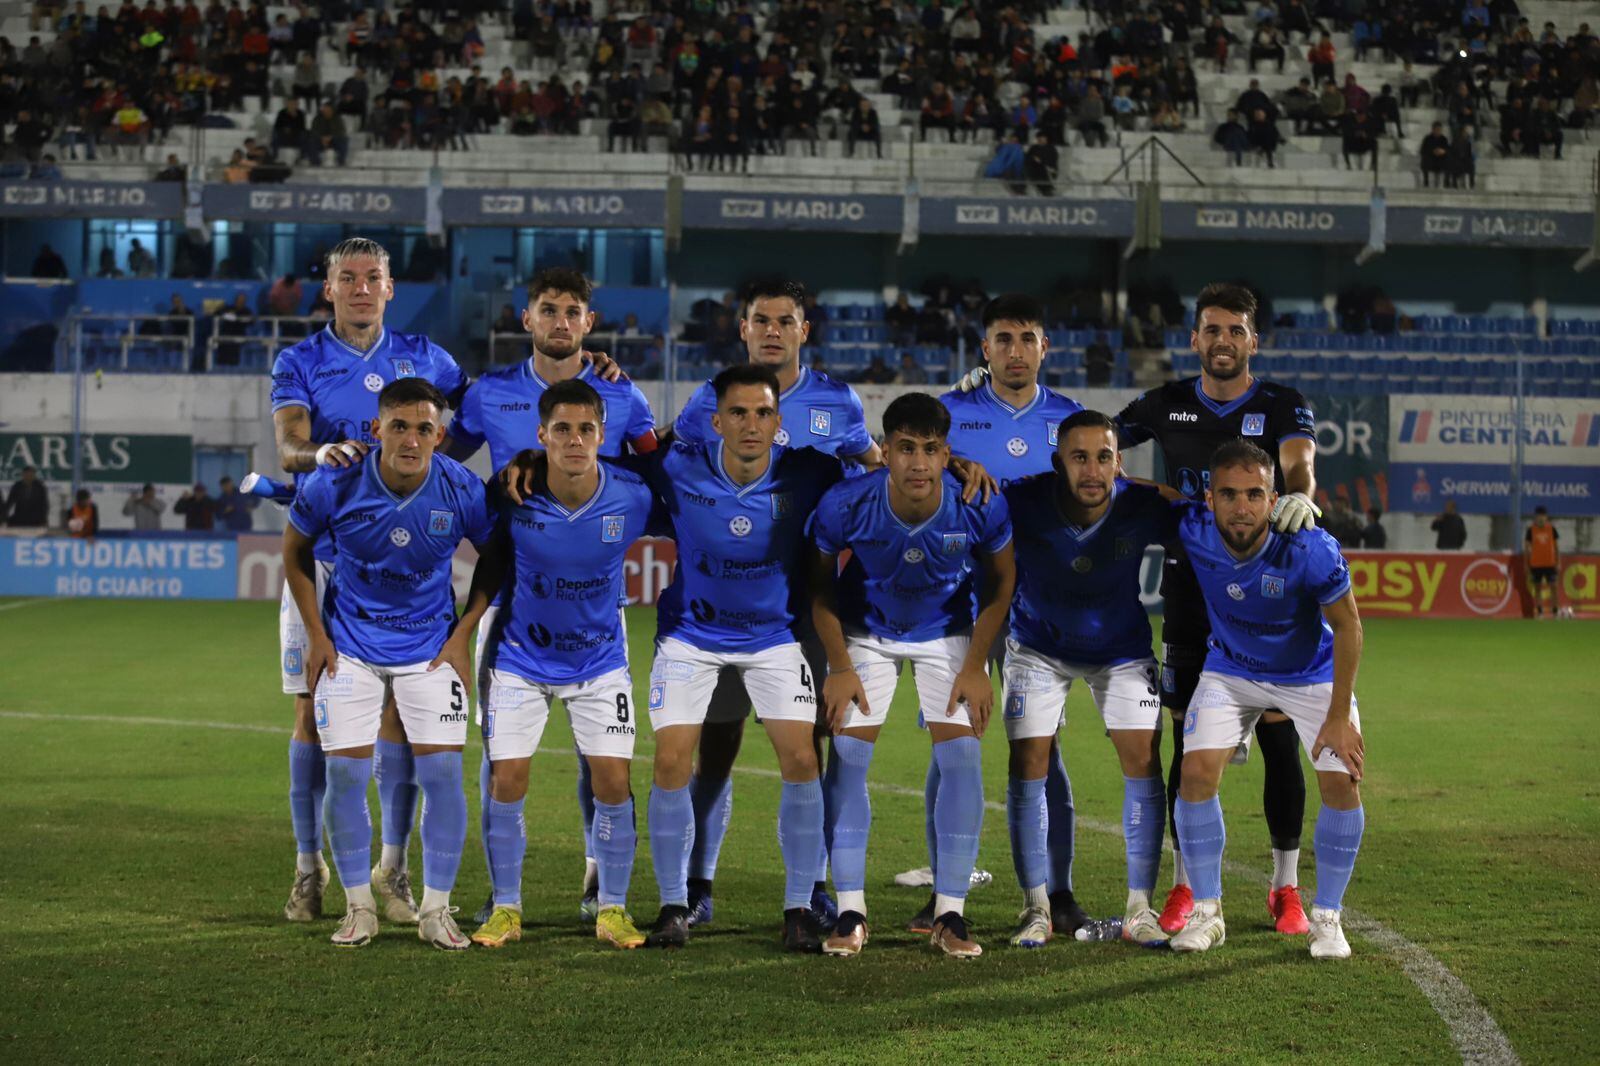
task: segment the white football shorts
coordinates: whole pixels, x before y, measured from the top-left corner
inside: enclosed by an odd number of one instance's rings
[[[1003,677],[1002,714],[1008,739],[1015,740],[1055,735],[1064,722],[1066,698],[1075,679],[1084,680],[1108,730],[1161,730],[1160,698],[1154,657],[1106,665],[1069,664],[1008,639]]]
[[[375,666],[340,653],[335,676],[322,678],[314,694],[315,721],[325,753],[370,745],[377,739],[383,706],[392,692],[407,739],[413,745],[463,746],[468,718],[465,687],[448,663],[428,673],[429,660],[401,666]]]
[[[970,636],[961,635],[949,636],[921,642],[901,642],[866,634],[852,634],[847,641],[850,658],[861,681],[870,710],[864,713],[857,704],[852,703],[845,718],[844,728],[881,726],[886,722],[897,686],[901,664],[910,663],[916,687],[922,721],[972,727],[966,703],[958,704],[953,715],[945,716],[954,681],[970,648]]]
[[[305,665],[309,651],[309,637],[298,607],[285,581],[281,592],[280,603],[280,663],[283,693],[294,695],[308,694],[309,689],[305,675]],[[316,593],[319,604],[323,602],[334,564],[330,561],[317,560],[315,564],[315,577]]]
[[[498,669],[487,670],[486,687],[479,700],[483,707],[482,736],[491,761],[530,758],[536,751],[550,715],[552,699],[564,701],[578,750],[583,756],[632,759],[636,733],[631,677],[627,668],[620,668],[588,681],[561,685],[544,684]]]
[[[738,669],[758,719],[816,722],[816,688],[799,643],[792,642],[754,653],[729,653],[704,650],[670,636],[657,642],[650,680],[648,710],[653,730],[680,725],[702,725],[706,718],[711,695],[723,667]]]
[[[1333,688],[1331,683],[1292,685],[1255,681],[1235,676],[1207,671],[1201,675],[1184,720],[1184,750],[1234,749],[1247,739],[1261,715],[1269,709],[1285,714],[1294,724],[1297,733],[1316,770],[1331,772],[1350,772],[1350,768],[1328,748],[1318,757],[1311,748],[1326,719]],[[1358,709],[1352,693],[1351,724],[1360,731]]]

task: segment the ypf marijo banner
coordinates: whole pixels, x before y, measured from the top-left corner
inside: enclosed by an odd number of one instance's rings
[[[1346,551],[1352,586],[1360,611],[1370,617],[1491,618],[1522,618],[1531,614],[1531,597],[1520,556],[1492,553],[1434,552],[1423,553]],[[1571,606],[1575,617],[1600,619],[1600,555],[1563,556],[1558,581],[1563,605]]]
[[[193,437],[182,435],[91,433],[79,437],[82,479],[88,483],[140,485],[147,483],[166,485],[185,485],[193,482]],[[71,482],[74,465],[73,435],[69,433],[0,432],[0,481],[8,482],[20,476],[24,467],[34,466],[42,479],[48,482]]]
[[[1522,489],[1524,513],[1541,504],[1553,515],[1600,515],[1600,401],[1543,397],[1526,399],[1520,427],[1512,400],[1504,397],[1449,396],[1405,396],[1389,397],[1390,473],[1397,511],[1432,512],[1449,499],[1464,513],[1503,514],[1510,510],[1513,487],[1511,469],[1519,436],[1523,450]]]

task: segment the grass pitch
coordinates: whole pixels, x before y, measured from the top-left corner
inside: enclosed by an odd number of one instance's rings
[[[274,604],[42,601],[4,610],[0,740],[0,1062],[150,1061],[1023,1062],[1054,1060],[1281,1061],[1291,1056],[1366,1062],[1459,1061],[1452,1035],[1394,953],[1356,934],[1349,964],[1312,964],[1303,941],[1273,934],[1263,907],[1269,854],[1260,805],[1260,756],[1223,779],[1229,827],[1228,943],[1201,958],[1061,940],[1033,953],[1004,944],[1018,907],[1003,812],[988,812],[980,858],[996,882],[974,892],[967,910],[987,955],[969,964],[941,958],[901,928],[923,895],[891,885],[894,872],[925,864],[920,793],[928,749],[905,686],[877,751],[869,879],[873,942],[858,960],[785,957],[778,946],[782,870],[775,837],[774,759],[760,731],[749,732],[717,886],[717,920],[680,953],[617,952],[598,944],[576,915],[582,858],[568,727],[553,716],[528,799],[525,940],[498,952],[433,953],[407,928],[388,926],[374,946],[344,953],[326,943],[344,899],[334,883],[323,923],[291,926],[280,918],[294,857],[285,796],[289,700],[277,693]],[[1359,691],[1368,749],[1367,835],[1347,904],[1430,952],[1474,992],[1525,1061],[1584,1061],[1600,1042],[1596,747],[1595,628],[1578,624],[1420,622],[1369,620]],[[1120,914],[1124,891],[1118,766],[1085,694],[1074,690],[1064,742],[1081,821],[1075,887],[1093,914]],[[650,735],[642,730],[633,778],[642,828],[630,907],[642,925],[657,909],[641,800],[648,794]],[[477,737],[465,752],[473,817],[456,900],[468,916],[488,890],[476,823]],[[1005,744],[998,727],[984,740],[987,798],[1004,800]],[[646,678],[654,613],[634,608],[629,617],[636,680]],[[1301,866],[1308,897],[1313,882],[1314,783]]]

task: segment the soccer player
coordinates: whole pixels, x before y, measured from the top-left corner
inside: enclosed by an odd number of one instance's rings
[[[643,455],[657,448],[654,417],[645,395],[629,380],[607,381],[583,356],[583,341],[595,324],[595,312],[590,309],[593,287],[581,271],[558,267],[539,270],[530,282],[522,323],[531,336],[532,354],[528,360],[488,373],[471,384],[449,429],[446,453],[463,462],[487,443],[493,468],[500,472],[524,449],[540,449],[540,419],[536,417],[544,392],[555,383],[576,379],[590,385],[600,398],[603,435],[600,454],[616,457],[628,449]],[[580,757],[577,796],[584,823],[586,859],[580,913],[592,920],[598,912],[598,870],[591,837],[595,806],[588,761]],[[486,611],[477,631],[476,662],[485,663],[485,645],[494,626],[498,601]],[[487,834],[490,762],[486,751],[480,772],[481,828]],[[477,916],[480,925],[489,919],[493,906],[492,896]],[[477,708],[481,726],[482,706]]]
[[[658,636],[647,703],[656,743],[648,819],[652,855],[663,906],[648,941],[652,946],[675,947],[686,943],[689,914],[688,873],[697,831],[690,768],[714,688],[724,668],[736,670],[777,753],[782,782],[777,828],[786,873],[783,941],[788,950],[816,953],[821,947],[818,925],[808,910],[823,858],[823,799],[813,735],[817,709],[813,675],[796,639],[797,595],[807,587],[803,572],[809,556],[803,527],[824,491],[844,476],[839,460],[815,450],[775,444],[781,425],[778,375],[763,364],[740,364],[721,371],[712,382],[718,405],[712,423],[719,440],[708,445],[678,441],[646,463],[647,477],[672,517],[680,563],[658,606]]]
[[[1011,943],[1028,949],[1043,946],[1054,932],[1049,895],[1047,841],[1055,813],[1045,802],[1046,774],[1063,720],[1065,700],[1075,679],[1084,681],[1111,737],[1124,779],[1123,819],[1128,885],[1123,937],[1150,946],[1166,940],[1150,902],[1158,872],[1166,806],[1158,753],[1161,718],[1149,620],[1140,598],[1140,570],[1146,546],[1170,540],[1175,526],[1172,509],[1156,488],[1119,479],[1116,426],[1106,415],[1084,409],[1060,422],[1054,474],[1013,483],[1005,491],[1013,522],[1019,580],[1004,666],[1003,720],[1011,747],[1007,813],[1015,865],[1025,904]]]
[[[1003,487],[1021,479],[1051,472],[1060,421],[1082,408],[1080,404],[1039,384],[1040,370],[1050,351],[1043,306],[1030,295],[1014,293],[997,296],[984,307],[982,348],[988,373],[974,376],[940,398],[953,417],[949,443],[953,453],[979,462]],[[1074,813],[1070,782],[1058,745],[1053,738],[1046,778],[1046,802],[1050,810],[1049,863],[1049,894],[1054,928],[1071,934],[1088,919],[1072,894],[1072,866],[1074,850]],[[927,932],[933,918],[931,902],[909,923],[914,932]],[[938,765],[930,762],[927,790],[930,795],[937,789]],[[1005,649],[996,647],[992,655],[997,661]]]
[[[592,845],[598,865],[596,937],[620,948],[636,948],[645,941],[625,909],[636,843],[629,771],[636,733],[624,622],[617,607],[625,595],[623,566],[627,549],[650,525],[654,494],[637,474],[598,462],[605,447],[605,403],[590,382],[570,378],[540,390],[537,444],[548,455],[544,488],[517,505],[504,505],[495,537],[479,561],[466,611],[447,645],[445,658],[467,667],[469,634],[490,611],[490,598],[509,588],[509,609],[502,607],[480,656],[482,735],[493,770],[485,821],[484,844],[493,886],[492,913],[470,939],[491,949],[522,938],[521,882],[526,841],[523,813],[531,762],[556,698],[565,704],[582,762],[590,766]]]
[[[1362,629],[1346,563],[1333,536],[1313,527],[1287,537],[1270,530],[1269,514],[1277,504],[1272,457],[1253,443],[1244,439],[1219,447],[1210,460],[1206,509],[1189,502],[1178,528],[1181,545],[1191,560],[1211,624],[1210,649],[1184,721],[1185,756],[1175,815],[1182,851],[1196,898],[1192,913],[1170,942],[1176,952],[1204,951],[1223,942],[1226,932],[1221,907],[1221,868],[1226,834],[1217,788],[1229,758],[1267,708],[1286,714],[1314,765],[1322,803],[1313,837],[1318,879],[1310,919],[1309,953],[1316,959],[1346,959],[1351,951],[1341,927],[1341,909],[1365,825],[1358,784],[1363,774],[1364,749],[1353,688],[1362,646]]]
[[[1314,503],[1315,418],[1307,401],[1297,390],[1252,376],[1249,362],[1258,349],[1255,297],[1241,285],[1209,284],[1198,296],[1191,345],[1201,359],[1201,375],[1152,389],[1129,403],[1117,417],[1123,449],[1154,439],[1161,451],[1167,483],[1192,500],[1204,499],[1211,454],[1223,443],[1242,438],[1260,443],[1275,455],[1278,498],[1270,518],[1276,531],[1287,533],[1311,526],[1318,513]],[[1294,935],[1309,931],[1298,888],[1298,861],[1305,802],[1305,785],[1293,726],[1284,715],[1271,710],[1254,723],[1265,763],[1264,806],[1273,854],[1273,876],[1267,905],[1279,932]],[[1205,658],[1210,626],[1191,565],[1178,552],[1167,555],[1162,578],[1163,609],[1162,700],[1177,724],[1187,710]],[[1174,823],[1174,883],[1161,914],[1161,926],[1170,933],[1182,928],[1194,899]],[[1169,807],[1177,801],[1186,737],[1175,727],[1167,788]],[[1238,756],[1248,753],[1248,736]]]
[[[869,470],[882,465],[881,451],[868,432],[861,402],[850,386],[800,364],[800,352],[812,325],[805,317],[806,288],[795,281],[777,280],[758,283],[748,290],[739,328],[751,365],[772,369],[779,383],[777,444],[796,448],[809,447]],[[731,774],[752,702],[736,670],[725,670],[711,695],[690,787],[695,813],[695,842],[690,864],[690,925],[702,924],[713,919],[713,879],[732,810],[733,789]],[[686,443],[713,444],[719,442],[712,423],[719,401],[712,381],[696,389],[673,424],[673,438]],[[800,642],[811,676],[824,675],[828,657],[810,632],[808,611],[799,624]],[[820,875],[813,898],[819,918],[831,922],[833,909]],[[825,724],[819,722],[818,743],[825,732]]]
[[[329,326],[279,353],[272,368],[271,398],[279,464],[294,475],[356,466],[375,443],[379,394],[386,385],[406,377],[432,382],[450,403],[458,401],[467,379],[450,355],[422,335],[388,332],[383,323],[385,307],[395,294],[387,250],[368,238],[348,238],[328,252],[323,293],[334,308]],[[284,914],[289,920],[308,921],[319,917],[329,871],[321,855],[326,766],[315,723],[307,667],[308,629],[286,584],[280,608],[282,691],[295,697],[295,722],[289,748],[290,809],[298,850],[295,881]],[[376,746],[376,772],[383,824],[383,851],[373,879],[390,921],[416,922],[407,861],[407,846],[417,806],[417,779],[411,751],[392,704],[386,709]],[[316,545],[318,603],[333,565],[335,545],[325,536]]]
[[[1549,617],[1557,617],[1560,611],[1558,531],[1549,520],[1547,507],[1540,505],[1535,507],[1533,520],[1526,530],[1524,540],[1524,560],[1535,601],[1535,618],[1546,617],[1546,600],[1550,600]]]
[[[929,799],[934,833],[936,910],[930,941],[956,958],[981,956],[982,948],[970,936],[963,913],[984,817],[980,739],[990,714],[993,694],[986,666],[987,654],[1005,620],[1016,578],[1005,500],[967,503],[957,480],[948,473],[950,413],[932,396],[909,392],[890,403],[883,417],[885,469],[836,484],[824,494],[811,520],[817,556],[812,565],[814,623],[830,660],[822,699],[834,737],[825,784],[834,881],[840,914],[823,950],[830,955],[856,956],[867,942],[865,885],[866,853],[871,817],[867,778],[875,743],[888,714],[902,664],[910,664],[940,772],[938,792]],[[979,609],[974,620],[974,569],[981,570]],[[839,556],[849,550],[851,559],[837,579]]]
[[[413,748],[416,777],[425,801],[422,823],[424,895],[418,916],[418,937],[440,949],[463,950],[468,944],[451,915],[450,899],[465,839],[466,808],[461,765],[471,679],[464,664],[437,659],[456,620],[451,584],[452,558],[462,537],[483,546],[494,531],[484,486],[467,468],[434,452],[444,433],[445,396],[434,385],[417,377],[386,384],[379,396],[377,447],[364,463],[315,471],[300,481],[283,539],[286,580],[309,633],[305,669],[312,689],[315,719],[328,768],[327,822],[335,864],[347,898],[347,913],[331,942],[340,947],[363,947],[379,930],[370,868],[371,828],[366,795],[383,706],[391,694]],[[329,536],[337,548],[325,598],[318,599],[315,544]]]

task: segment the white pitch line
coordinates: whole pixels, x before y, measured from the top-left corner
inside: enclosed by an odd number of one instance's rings
[[[47,603],[58,602],[55,598],[46,597],[44,598],[25,599],[8,603],[0,604],[0,611],[5,611]]]
[[[1371,917],[1351,908],[1343,909],[1344,925],[1397,958],[1405,974],[1426,998],[1444,1024],[1464,1063],[1474,1066],[1512,1066],[1521,1062],[1501,1028],[1467,985],[1424,948]],[[0,718],[32,720],[199,728],[285,736],[289,723],[274,726],[139,716],[50,714],[34,712],[0,711]],[[887,783],[869,783],[869,789],[884,794],[924,799],[923,790]],[[1122,826],[1080,816],[1077,825],[1107,835],[1122,836]],[[1266,884],[1271,882],[1257,869],[1228,861],[1224,867],[1233,875]],[[778,771],[756,767],[734,767],[739,774],[778,779]],[[573,757],[573,749],[540,749],[539,754]],[[1004,804],[989,800],[984,806],[990,811],[1004,811]],[[0,610],[49,600],[0,605]]]

